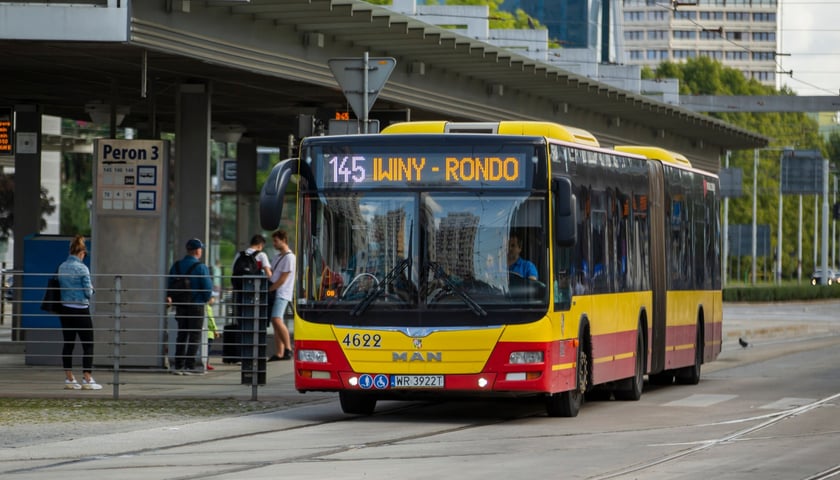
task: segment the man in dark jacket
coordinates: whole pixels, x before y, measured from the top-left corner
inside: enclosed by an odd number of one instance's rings
[[[176,340],[176,347],[174,368],[172,372],[178,375],[187,375],[204,374],[203,369],[195,369],[196,354],[201,342],[201,336],[206,303],[210,300],[212,292],[212,283],[207,266],[200,261],[205,246],[198,238],[191,238],[186,244],[187,253],[181,260],[174,262],[169,271],[169,292],[173,292],[175,279],[179,277],[189,277],[189,293],[186,297],[187,301],[183,303],[175,303],[176,312],[175,316],[178,328]],[[173,304],[173,293],[168,293],[167,304]]]

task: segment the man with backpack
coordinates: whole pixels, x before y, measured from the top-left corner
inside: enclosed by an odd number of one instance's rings
[[[267,281],[272,273],[268,256],[263,250],[266,242],[265,237],[256,233],[251,239],[250,244],[248,248],[236,254],[233,261],[231,281],[233,292],[233,305],[238,306],[243,306],[251,303],[254,290],[253,276],[265,276],[263,288],[265,294],[267,290]],[[240,313],[234,315],[239,317]]]
[[[237,253],[234,259],[232,267],[231,281],[233,294],[232,301],[234,308],[234,323],[226,327],[223,336],[223,361],[236,363],[242,361],[246,367],[251,364],[249,358],[253,355],[243,351],[243,346],[251,345],[252,341],[248,341],[242,336],[255,327],[248,327],[255,313],[254,298],[256,288],[254,277],[264,275],[261,287],[261,300],[268,301],[268,280],[272,274],[268,255],[263,251],[266,241],[265,237],[256,233],[251,239],[248,248]],[[260,336],[264,336],[265,324],[267,326],[267,313],[260,309],[259,315],[266,317],[256,329],[261,331]],[[260,356],[264,355],[264,346],[262,350]]]
[[[169,277],[167,293],[167,304],[175,306],[175,316],[178,328],[176,340],[176,347],[174,368],[172,372],[179,375],[189,375],[204,374],[203,369],[196,369],[195,364],[197,351],[201,343],[201,337],[205,308],[205,304],[210,300],[212,292],[212,283],[207,266],[200,261],[203,253],[204,245],[198,238],[192,238],[186,242],[187,253],[181,260],[174,262],[169,271]]]
[[[271,271],[270,262],[267,254],[263,251],[266,241],[265,237],[259,234],[256,234],[251,238],[249,247],[236,255],[233,262],[232,275],[232,284],[234,291],[241,291],[243,286],[243,277],[265,274],[266,278],[271,277]]]

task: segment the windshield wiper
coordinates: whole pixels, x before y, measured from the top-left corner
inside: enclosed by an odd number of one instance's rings
[[[411,263],[411,257],[409,256],[399,262],[384,278],[374,289],[369,291],[363,299],[351,310],[350,315],[353,316],[359,316],[366,310],[373,300],[383,293],[389,284],[395,280]]]
[[[383,279],[376,288],[368,292],[364,298],[350,311],[350,316],[359,316],[367,309],[374,299],[383,293],[390,283],[394,281],[405,269],[411,265],[413,248],[413,240],[409,243],[408,254],[405,259],[401,260]],[[409,239],[413,239],[413,224],[409,232]]]
[[[468,307],[478,316],[486,316],[487,312],[462,289],[456,286],[444,269],[438,262],[429,262],[426,267],[432,270],[436,279],[441,279],[451,291],[461,298]]]

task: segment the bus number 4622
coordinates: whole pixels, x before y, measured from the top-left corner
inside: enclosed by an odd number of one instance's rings
[[[350,347],[373,348],[381,348],[381,337],[378,333],[373,335],[356,333],[354,334],[348,334],[343,338],[342,342],[345,346]]]

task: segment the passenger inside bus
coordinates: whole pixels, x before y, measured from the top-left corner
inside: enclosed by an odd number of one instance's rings
[[[571,300],[572,292],[569,279],[569,274],[564,270],[558,272],[554,285],[555,302],[559,304],[567,304]]]

